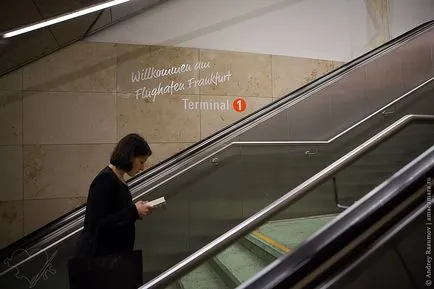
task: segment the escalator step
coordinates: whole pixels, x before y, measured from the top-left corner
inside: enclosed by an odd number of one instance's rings
[[[216,256],[214,259],[217,264],[222,267],[222,271],[226,273],[227,277],[228,278],[232,279],[231,283],[240,284],[244,282],[249,279],[268,265],[269,264],[257,256],[251,251],[245,247],[239,244],[235,244],[233,245]]]
[[[186,289],[228,289],[228,288],[223,281],[213,269],[209,263],[205,263],[194,270],[182,278],[179,282],[181,288]]]
[[[319,216],[281,220],[269,222],[258,229],[258,232],[284,245],[290,249],[293,249],[336,217],[336,215],[323,215]]]

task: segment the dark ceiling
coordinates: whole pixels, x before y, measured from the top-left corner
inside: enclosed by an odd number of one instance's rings
[[[84,38],[98,31],[118,22],[129,18],[168,0],[131,0],[131,1],[103,10],[30,32],[12,38],[0,39],[0,76],[20,68],[28,63],[43,57],[57,50]],[[4,32],[37,22],[46,19],[87,7],[88,6],[105,2],[104,0],[0,0],[0,32]]]

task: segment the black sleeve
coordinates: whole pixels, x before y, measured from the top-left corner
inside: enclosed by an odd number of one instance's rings
[[[87,206],[87,210],[89,210],[89,220],[95,227],[98,232],[103,233],[111,230],[116,226],[127,223],[134,223],[139,217],[137,210],[134,204],[132,204],[119,211],[114,212],[116,203],[116,196],[118,188],[118,185],[114,179],[107,175],[99,175],[92,183],[89,192],[89,198]]]

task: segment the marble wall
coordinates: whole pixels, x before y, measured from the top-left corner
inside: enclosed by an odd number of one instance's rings
[[[148,164],[152,166],[220,129],[342,64],[332,61],[224,51],[183,48],[80,42],[48,56],[0,79],[0,158],[2,162],[0,169],[0,248],[40,227],[85,202],[89,184],[97,172],[108,163],[111,151],[117,141],[128,132],[139,132],[149,141],[154,153]],[[135,79],[136,72],[146,68],[160,69],[183,66],[192,64],[191,70],[158,77],[158,73],[148,80]],[[229,110],[209,110],[191,109],[183,99],[194,102],[220,101],[229,104]],[[232,107],[233,100],[241,96],[248,104],[243,112],[237,112]],[[222,81],[218,86],[194,81],[218,74]],[[157,95],[159,84],[164,86],[178,84],[178,88],[169,93]],[[149,93],[155,88],[155,96],[146,97],[145,86]],[[197,63],[203,64],[195,69]]]
[[[371,29],[368,29],[369,37],[369,48],[373,49],[385,43],[391,39],[390,24],[390,5],[389,0],[365,0],[365,5],[369,16],[370,22],[369,24],[373,24]]]

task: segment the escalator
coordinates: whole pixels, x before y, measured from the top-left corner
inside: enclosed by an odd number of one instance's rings
[[[299,247],[297,251],[276,262],[237,289],[314,288],[349,288],[353,289],[364,288],[382,288],[413,289],[431,287],[433,279],[432,270],[432,181],[434,177],[434,145],[432,147],[373,191],[361,202],[347,211],[339,220],[335,220],[332,224]]]
[[[392,138],[326,182],[274,217],[274,221],[291,231],[297,226],[305,227],[305,220],[311,221],[310,231],[304,231],[290,243],[276,242],[277,248],[265,249],[265,262],[255,269],[263,268],[268,262],[293,249],[304,239],[330,221],[346,207],[382,182],[434,143],[431,123],[425,118],[404,117],[410,114],[434,115],[433,84],[434,22],[429,22],[407,33],[286,96],[165,161],[154,168],[128,181],[135,200],[148,200],[165,196],[168,202],[167,209],[154,214],[137,223],[136,247],[143,251],[145,281],[159,280],[161,274],[239,224],[307,179],[320,171],[381,131],[400,120],[411,123]],[[67,275],[66,262],[81,230],[84,208],[79,208],[0,251],[0,284],[8,288],[67,288]],[[240,244],[239,251],[254,244],[260,245],[271,237],[272,225],[249,235],[250,243]],[[230,271],[227,267],[218,265],[226,261],[222,259],[210,262],[207,272]],[[247,274],[244,278],[231,276],[225,284],[237,285],[251,277]],[[177,280],[173,286],[184,286]]]
[[[389,203],[387,201],[391,194],[388,187],[394,186],[394,182],[407,181],[413,183],[413,174],[406,177],[398,170],[413,171],[419,159],[424,158],[423,164],[428,158],[429,169],[423,176],[423,185],[419,179],[417,184],[425,189],[427,176],[434,174],[434,139],[419,153],[389,176],[385,178],[347,209],[335,202],[335,207],[341,207],[341,212],[333,214],[319,214],[302,218],[291,218],[287,216],[288,212],[299,207],[301,203],[309,199],[319,191],[326,194],[325,187],[332,185],[331,195],[337,195],[336,187],[340,185],[336,177],[344,172],[361,168],[366,161],[381,158],[380,151],[391,151],[399,139],[410,138],[417,143],[418,139],[414,137],[414,130],[423,123],[428,132],[432,132],[434,127],[434,116],[414,115],[405,117],[385,129],[352,150],[280,198],[246,220],[146,284],[139,289],[170,288],[179,288],[188,289],[192,288],[223,289],[241,288],[259,273],[265,275],[252,284],[258,289],[275,280],[285,273],[304,274],[306,270],[320,267],[319,260],[326,264],[331,258],[333,252],[341,250],[360,234],[366,224],[377,223],[381,216],[394,210],[395,206],[402,205],[403,200],[420,201],[426,196],[419,190],[414,194],[414,186]],[[334,235],[338,229],[344,241],[338,239],[334,241]],[[291,286],[300,281],[293,275]],[[324,248],[318,247],[317,242],[325,243]],[[354,175],[352,179],[358,179],[359,175]],[[381,206],[381,212],[374,211]],[[278,273],[274,272],[274,267],[278,268]],[[261,273],[266,267],[268,272]],[[408,133],[413,130],[412,137]],[[366,178],[363,182],[371,182]],[[293,288],[291,287],[275,287],[279,288]],[[372,168],[378,167],[375,163]],[[300,266],[303,270],[297,271]]]

